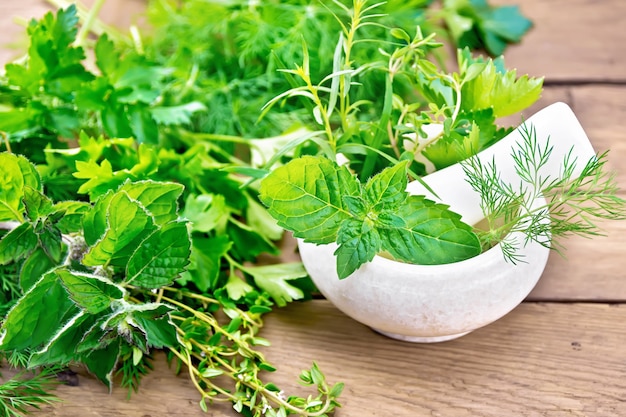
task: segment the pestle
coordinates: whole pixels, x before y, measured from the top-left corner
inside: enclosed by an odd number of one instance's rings
[[[579,176],[589,160],[595,157],[595,152],[580,123],[569,106],[565,103],[557,102],[539,111],[517,128],[495,144],[476,155],[485,166],[494,162],[502,180],[516,188],[522,181],[515,169],[515,164],[512,154],[523,140],[523,129],[535,129],[537,142],[543,150],[549,137],[549,145],[552,149],[548,162],[540,171],[540,176],[556,179],[561,175],[564,158],[571,151],[571,161],[575,161],[574,178]],[[465,174],[460,162],[423,177],[423,181],[436,193],[437,197],[430,192],[418,181],[411,182],[406,189],[412,194],[425,195],[434,201],[449,205],[451,210],[461,215],[463,221],[469,224],[475,224],[484,218],[480,203],[480,196],[465,179]]]

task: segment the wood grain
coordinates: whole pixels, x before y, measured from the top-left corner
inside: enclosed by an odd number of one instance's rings
[[[456,341],[430,345],[419,345],[390,340],[345,317],[325,301],[316,301],[304,305],[294,306],[270,317],[265,334],[274,344],[268,357],[282,367],[280,376],[296,374],[296,367],[305,367],[315,359],[331,380],[343,380],[347,387],[343,410],[337,413],[337,417],[366,416],[494,416],[611,416],[626,415],[626,381],[626,365],[623,360],[623,346],[626,341],[626,332],[616,331],[611,320],[623,320],[625,316],[624,306],[526,303],[501,320]]]
[[[626,23],[626,3],[622,0],[604,0],[600,2],[591,0],[494,0],[493,4],[510,5],[519,5],[522,12],[533,21],[534,26],[520,44],[512,46],[505,51],[507,65],[534,76],[545,76],[548,82],[568,83],[575,82],[597,82],[610,83],[626,81],[626,32],[622,29]]]
[[[318,300],[291,306],[269,315],[263,334],[274,344],[267,351],[269,361],[280,369],[266,378],[291,393],[307,394],[295,381],[300,371],[316,361],[332,382],[343,381],[347,385],[342,398],[343,408],[336,413],[336,417],[396,416],[401,417],[427,416],[460,417],[546,416],[551,417],[606,417],[626,415],[626,365],[623,352],[626,344],[626,332],[617,330],[626,316],[625,305],[525,303],[499,321],[455,341],[429,345],[412,344],[388,339],[351,320],[325,301]],[[174,377],[160,356],[154,373],[146,378],[139,394],[126,402],[124,390],[116,388],[111,395],[92,378],[81,377],[81,387],[60,387],[58,391],[65,403],[44,409],[33,416],[98,417],[128,416],[139,417],[181,416],[206,416],[196,406],[199,396],[183,377]],[[236,416],[227,405],[210,408],[209,416]]]

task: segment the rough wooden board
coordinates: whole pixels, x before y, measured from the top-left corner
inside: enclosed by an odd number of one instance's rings
[[[316,361],[331,382],[344,381],[346,386],[342,400],[344,406],[335,417],[397,416],[488,417],[516,416],[583,417],[626,416],[626,366],[622,349],[626,343],[626,333],[616,328],[626,317],[625,305],[524,303],[501,320],[455,341],[429,345],[411,344],[386,338],[351,320],[326,302],[321,300],[294,305],[269,315],[263,334],[274,344],[267,351],[269,361],[280,368],[270,379],[288,392],[304,394],[308,391],[295,382],[300,371]],[[141,392],[127,403],[124,390],[116,389],[111,397],[104,388],[91,379],[82,378],[83,387],[61,387],[58,392],[67,403],[45,408],[33,416],[81,417],[86,416],[112,417],[203,416],[194,403],[200,398],[183,377],[175,377],[161,361],[155,373],[147,378]],[[235,416],[227,407],[211,408],[210,416]]]
[[[626,81],[626,33],[623,29],[626,24],[626,2],[622,0],[604,0],[600,2],[588,0],[494,0],[493,4],[512,5],[519,5],[522,12],[534,22],[534,26],[519,46],[515,45],[506,50],[504,54],[508,66],[518,68],[520,73],[527,73],[534,76],[546,76],[548,81],[600,81],[605,82]]]

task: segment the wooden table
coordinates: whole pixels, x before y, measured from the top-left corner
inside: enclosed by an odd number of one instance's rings
[[[295,304],[268,315],[263,335],[274,344],[267,352],[269,358],[280,370],[269,378],[288,390],[303,391],[295,381],[299,371],[316,361],[331,381],[345,381],[346,387],[337,417],[404,416],[480,417],[533,416],[563,417],[626,416],[626,222],[605,222],[607,237],[590,240],[575,238],[568,241],[567,260],[554,255],[538,286],[521,306],[499,321],[455,341],[430,345],[412,344],[390,340],[349,319],[324,300]],[[617,171],[620,184],[626,190],[626,1],[620,0],[593,2],[586,0],[499,0],[500,4],[518,4],[537,25],[521,44],[506,51],[507,64],[523,73],[546,77],[544,96],[531,112],[557,100],[570,104],[599,152],[611,147],[610,167]],[[82,377],[80,387],[61,386],[57,392],[65,402],[33,415],[75,417],[82,416],[117,417],[204,416],[197,405],[199,396],[185,377],[176,377],[160,357],[152,374],[145,379],[140,392],[127,402],[124,389],[115,389],[112,394],[91,378]],[[5,37],[17,30],[5,30],[14,11],[23,16],[39,16],[44,8],[39,0],[1,1],[0,19]],[[209,416],[236,416],[228,405],[211,407]],[[128,20],[129,13],[117,14]]]

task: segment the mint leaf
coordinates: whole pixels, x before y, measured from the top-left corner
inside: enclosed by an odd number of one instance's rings
[[[94,245],[103,237],[107,230],[108,224],[108,216],[109,206],[114,195],[114,191],[110,191],[97,199],[91,209],[84,214],[83,221],[83,227],[84,237],[87,245],[92,246]]]
[[[481,250],[479,239],[472,231],[471,227],[461,221],[459,215],[448,210],[447,206],[430,201],[421,196],[410,196],[406,204],[399,207],[396,214],[405,220],[407,226],[396,228],[378,228],[383,248],[396,259],[411,263],[429,265],[451,263],[467,259],[480,254]]]
[[[51,213],[53,205],[52,201],[38,190],[30,186],[24,186],[23,193],[24,193],[23,200],[27,215],[30,220],[34,221]]]
[[[7,233],[0,241],[0,265],[5,265],[11,262],[15,262],[29,255],[30,252],[34,250],[37,244],[38,240],[31,223],[23,223]]]
[[[91,209],[91,205],[85,202],[73,201],[62,201],[55,204],[52,209],[53,213],[63,213],[63,215],[56,224],[60,231],[67,234],[82,231],[82,220],[84,215]]]
[[[79,356],[76,351],[76,347],[80,342],[86,333],[95,323],[96,317],[88,314],[84,311],[79,311],[76,315],[69,319],[48,342],[45,346],[31,356],[29,363],[29,367],[34,367],[49,364],[60,364],[64,365],[77,360]]]
[[[41,190],[41,183],[39,175],[33,165],[24,157],[4,152],[0,153],[0,165],[2,168],[3,174],[0,180],[0,221],[11,221],[13,220],[22,221],[25,208],[23,202],[24,192],[24,188],[28,186],[36,190]]]
[[[335,252],[337,268],[337,273],[340,279],[346,278],[363,264],[371,261],[381,248],[381,239],[377,230],[369,224],[369,220],[362,221],[354,219],[348,219],[342,223],[338,236],[337,242],[339,246]]]
[[[385,169],[370,179],[365,186],[364,195],[367,201],[373,206],[381,204],[389,208],[402,203],[407,198],[408,194],[405,190],[408,182],[406,170],[407,162],[401,162],[401,163]]]
[[[64,288],[59,281],[57,273],[53,270],[47,273],[23,295],[7,315],[2,326],[2,336],[0,336],[0,349],[5,350],[13,350],[34,349],[46,342],[55,334],[57,330],[68,318],[77,313],[77,309],[68,297]]]
[[[130,258],[126,270],[126,283],[148,288],[157,288],[165,285],[169,285],[183,272],[189,261],[190,251],[190,238],[186,223],[182,222],[171,222],[156,230],[144,240]]]
[[[178,342],[176,329],[171,320],[169,314],[169,310],[162,305],[157,305],[158,307],[153,309],[138,311],[133,314],[134,321],[146,332],[148,343],[151,347],[159,348],[174,347],[178,345]]]
[[[38,247],[27,257],[23,263],[19,274],[21,291],[26,292],[48,271],[57,265],[57,262],[53,261],[41,247]]]
[[[120,350],[120,341],[116,339],[115,343],[112,343],[102,349],[91,351],[81,357],[81,361],[86,365],[91,373],[92,373],[111,390],[113,385],[113,373],[119,360]]]
[[[64,270],[58,270],[57,273],[60,279],[71,298],[78,307],[90,314],[98,314],[111,307],[112,300],[122,299],[125,293],[123,288],[111,282],[105,278],[94,275]]]
[[[279,225],[294,232],[294,236],[302,238],[306,241],[321,244],[334,241],[342,221],[351,216],[343,200],[343,195],[359,195],[360,189],[358,181],[345,167],[341,167],[329,160],[322,157],[306,156],[292,161],[274,170],[261,182],[260,193],[260,199],[267,206],[270,213],[277,220]]]
[[[105,266],[110,264],[119,266],[123,266],[137,247],[138,242],[155,229],[153,218],[147,212],[136,200],[131,199],[126,192],[122,191],[113,195],[108,201],[105,213],[105,230],[101,237],[85,254],[82,261],[85,266]]]
[[[35,230],[37,234],[39,245],[52,260],[58,263],[61,259],[63,249],[62,242],[62,236],[60,230],[53,224],[49,220],[44,222],[41,222]]]
[[[178,218],[178,200],[184,189],[183,185],[169,182],[158,182],[150,180],[145,181],[127,182],[122,185],[118,191],[123,191],[127,193],[129,197],[140,202],[153,218],[156,224],[161,225],[174,220]]]

